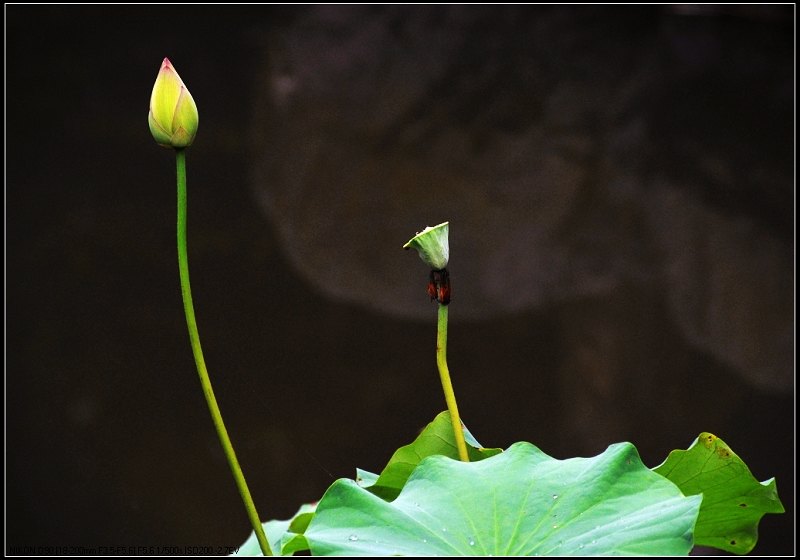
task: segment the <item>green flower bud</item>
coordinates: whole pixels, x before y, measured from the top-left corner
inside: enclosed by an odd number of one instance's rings
[[[404,249],[414,248],[419,252],[420,258],[434,270],[442,270],[446,268],[449,260],[449,222],[445,222],[433,227],[429,226],[419,233],[403,246]]]
[[[190,93],[169,60],[165,58],[162,63],[151,94],[148,121],[151,133],[158,144],[165,147],[178,148],[184,148],[192,144],[197,131],[199,119],[196,105]]]

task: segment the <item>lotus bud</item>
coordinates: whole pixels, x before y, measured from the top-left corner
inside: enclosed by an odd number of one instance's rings
[[[162,63],[151,94],[148,121],[151,133],[159,145],[170,148],[184,148],[191,145],[196,134],[199,120],[197,107],[189,91],[169,60],[165,58]]]

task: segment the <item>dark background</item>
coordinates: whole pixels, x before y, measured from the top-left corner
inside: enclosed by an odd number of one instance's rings
[[[463,418],[483,445],[502,446],[528,439],[556,458],[596,454],[615,441],[632,440],[650,467],[703,431],[715,432],[743,457],[760,481],[775,475],[787,514],[763,518],[756,554],[790,554],[794,551],[793,200],[793,8],[710,8],[689,13],[662,8],[519,8],[423,11],[413,7],[320,10],[306,7],[101,7],[6,6],[6,266],[6,546],[239,546],[250,532],[197,382],[181,306],[174,242],[174,156],[152,142],[145,120],[150,92],[163,56],[169,56],[198,102],[200,131],[188,154],[190,262],[199,329],[219,402],[262,519],[287,518],[302,503],[318,499],[334,478],[354,476],[356,466],[378,472],[390,455],[444,408],[433,359],[436,309],[425,302],[426,269],[414,256],[395,250],[424,225],[452,220],[454,298],[451,310],[450,364]],[[402,28],[424,35],[444,26],[471,39],[447,55],[456,74],[421,96],[405,122],[427,122],[435,137],[442,123],[458,122],[475,135],[474,153],[494,153],[482,144],[486,128],[515,130],[553,119],[549,105],[530,109],[537,94],[568,76],[593,95],[618,78],[602,69],[643,63],[609,57],[648,48],[658,62],[625,110],[642,115],[647,131],[625,162],[635,161],[634,200],[660,200],[653,177],[669,179],[705,218],[691,224],[699,232],[730,222],[752,234],[752,252],[723,263],[734,278],[749,255],[769,255],[728,289],[714,290],[709,261],[739,251],[742,244],[724,240],[691,262],[689,278],[705,287],[699,307],[717,338],[692,331],[675,311],[668,245],[637,244],[646,227],[635,217],[591,213],[598,200],[582,201],[595,233],[614,223],[614,248],[628,241],[645,274],[616,275],[608,290],[583,290],[557,277],[546,286],[568,285],[535,298],[506,266],[541,275],[535,251],[516,251],[512,265],[493,265],[485,259],[503,250],[502,240],[484,248],[475,230],[496,231],[490,215],[508,224],[498,199],[444,180],[445,205],[433,182],[423,188],[403,176],[435,140],[418,133],[403,146],[397,129],[341,108],[371,108],[377,94],[356,70],[342,79],[333,72],[363,52],[402,53]],[[330,188],[338,201],[359,201],[359,173],[376,160],[402,209],[369,221],[358,202],[338,239],[312,217],[341,209],[319,193]],[[321,145],[344,147],[297,180],[306,158],[302,142],[317,124],[327,131]],[[291,62],[321,81],[303,80],[289,111],[271,93]],[[540,82],[516,82],[525,57],[547,59]],[[581,235],[581,224],[548,231],[555,253]],[[357,53],[336,46],[388,20]],[[591,118],[571,125],[595,138],[605,123]],[[484,112],[483,96],[503,89],[502,107]],[[473,69],[499,61],[516,61],[488,78]],[[598,164],[573,144],[577,167]],[[314,187],[292,203],[293,180]],[[612,183],[606,174],[581,184],[581,190]],[[600,269],[618,254],[599,246]],[[704,168],[691,158],[704,150],[714,153]],[[705,312],[704,301],[742,313]],[[549,44],[565,30],[581,41]],[[472,279],[480,274],[496,281],[488,291]],[[292,44],[318,45],[300,56]],[[501,294],[487,312],[486,293]],[[588,72],[576,62],[595,55]],[[412,281],[387,273],[402,268]],[[768,381],[754,363],[768,365]],[[676,253],[695,253],[690,242]]]

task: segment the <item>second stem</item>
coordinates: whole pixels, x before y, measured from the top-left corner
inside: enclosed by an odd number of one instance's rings
[[[438,307],[437,339],[436,360],[445,397],[453,428],[455,440],[459,455],[460,461],[469,462],[468,454],[454,392],[446,359],[448,316],[448,306],[440,303]]]

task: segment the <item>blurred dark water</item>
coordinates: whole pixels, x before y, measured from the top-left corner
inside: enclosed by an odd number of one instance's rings
[[[264,129],[278,60],[288,41],[319,38],[319,17],[312,8],[108,7],[7,6],[7,65],[6,552],[13,546],[238,546],[249,529],[202,399],[185,331],[174,250],[174,157],[154,144],[145,123],[146,104],[162,57],[169,56],[197,99],[202,123],[189,159],[189,252],[199,327],[217,396],[262,518],[286,518],[302,503],[318,499],[334,477],[352,476],[356,467],[379,471],[392,452],[444,408],[433,359],[435,308],[425,318],[425,268],[399,246],[443,211],[438,202],[423,215],[409,211],[416,177],[432,177],[405,165],[394,144],[371,145],[360,135],[339,139],[344,179],[324,161],[293,191],[263,148],[275,146],[275,131]],[[642,35],[674,24],[680,26],[671,64],[687,97],[665,96],[662,120],[649,120],[649,135],[678,134],[677,118],[691,121],[690,134],[641,159],[670,183],[645,182],[665,204],[690,203],[692,231],[732,224],[703,257],[681,262],[689,290],[705,285],[695,309],[707,319],[703,326],[735,325],[694,335],[668,292],[670,268],[642,266],[646,274],[617,275],[600,291],[574,289],[489,313],[479,307],[493,296],[472,279],[498,277],[495,287],[512,280],[478,259],[493,253],[480,246],[472,258],[466,248],[479,224],[475,211],[500,212],[476,189],[466,190],[467,208],[453,207],[453,247],[464,246],[453,266],[455,295],[451,310],[450,363],[464,420],[482,444],[501,446],[528,439],[555,457],[595,454],[616,441],[631,440],[651,467],[704,430],[716,433],[746,460],[759,481],[775,475],[787,514],[763,519],[757,554],[791,554],[794,544],[794,359],[781,336],[793,335],[793,210],[791,105],[792,9],[712,13],[687,23],[655,8],[594,12]],[[346,232],[372,227],[381,253],[330,235],[316,182],[327,177],[347,202]],[[354,90],[366,110],[372,108],[368,77],[353,76],[335,97],[299,94],[326,127],[346,121]],[[350,68],[335,46],[384,14],[332,11],[331,37],[299,61],[312,70],[316,54]],[[509,20],[580,29],[574,9],[480,12],[489,39],[496,40]],[[629,245],[641,263],[673,263],[663,254],[689,253],[697,237],[676,229],[677,244]],[[385,218],[385,198],[361,199],[364,182],[385,178],[396,197],[394,219]],[[533,115],[510,92],[499,114],[531,123],[550,118],[546,108]],[[289,122],[286,146],[275,148],[286,165],[303,159]],[[276,212],[274,203],[290,192],[312,193],[306,204]],[[758,271],[777,279],[774,293],[758,293]],[[636,238],[640,221],[619,225],[621,243]],[[520,252],[518,274],[527,274],[539,253]],[[440,93],[434,105],[446,109],[469,103]],[[771,364],[766,382],[752,363],[766,354]],[[374,277],[363,277],[364,252],[375,255]],[[601,246],[598,269],[620,257]],[[393,52],[376,27],[374,49]],[[437,152],[443,168],[462,152]],[[566,247],[576,230],[558,223]],[[316,84],[337,83],[336,66]],[[600,230],[613,219],[588,213]],[[553,125],[582,131],[591,121]],[[411,7],[393,18],[418,21]],[[314,246],[321,237],[328,245],[324,260]],[[712,282],[720,267],[733,282]],[[498,152],[485,150],[483,163],[494,164]],[[313,128],[314,114],[294,121]],[[713,107],[727,102],[735,111],[716,112]],[[575,166],[586,162],[577,142]],[[760,99],[747,111],[741,97]],[[542,75],[561,76],[557,63]],[[754,272],[751,255],[764,254]],[[541,200],[559,199],[556,187]],[[543,293],[524,284],[519,293]],[[667,214],[648,214],[656,225]],[[401,280],[385,272],[403,269]],[[759,173],[738,181],[751,167]]]

